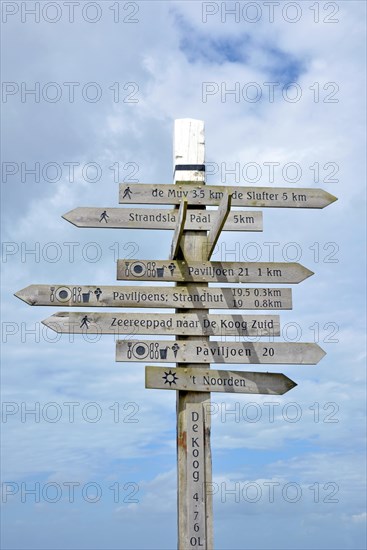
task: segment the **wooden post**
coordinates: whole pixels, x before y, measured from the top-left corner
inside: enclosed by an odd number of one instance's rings
[[[178,503],[178,550],[194,549],[209,550],[214,549],[213,538],[213,518],[211,494],[207,494],[206,488],[212,480],[212,473],[210,439],[210,417],[204,413],[210,409],[210,393],[177,391],[177,441]],[[179,119],[175,121],[174,138],[174,184],[183,186],[189,182],[205,185],[205,174],[204,159],[205,149],[203,121],[190,119]],[[187,261],[207,261],[207,231],[185,231],[182,236],[179,256]],[[202,368],[201,364],[190,363],[190,364],[177,363],[177,368]],[[184,283],[186,287],[204,288],[208,287],[208,283]],[[177,337],[178,346],[180,341],[196,339],[198,337]],[[209,341],[209,337],[202,336],[202,341]],[[177,309],[177,314],[186,310]]]

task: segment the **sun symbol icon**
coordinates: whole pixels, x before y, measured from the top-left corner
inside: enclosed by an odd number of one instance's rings
[[[178,380],[178,378],[176,374],[171,372],[171,370],[168,371],[170,372],[165,372],[164,376],[162,377],[165,381],[165,384],[169,383],[170,387],[172,384],[176,384],[176,380]]]

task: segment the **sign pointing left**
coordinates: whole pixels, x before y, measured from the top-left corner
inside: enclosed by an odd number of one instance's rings
[[[66,213],[61,217],[80,228],[94,228],[111,229],[115,228],[130,229],[175,230],[178,223],[179,209],[140,208],[90,207],[78,207]],[[263,216],[261,211],[232,210],[224,224],[223,231],[244,231],[261,232],[263,228]],[[189,209],[185,225],[185,230],[211,230],[217,216],[217,210],[211,210]]]
[[[273,309],[292,309],[292,290],[288,288],[246,288],[242,287],[204,288],[197,286],[190,288],[186,286],[175,287],[169,286],[126,286],[118,285],[114,286],[66,285],[50,284],[52,285],[31,285],[16,292],[15,296],[32,306],[96,307],[141,308],[148,308],[213,309],[252,309],[256,310]]]
[[[110,313],[58,312],[41,322],[58,333],[75,334],[148,334],[152,334],[224,336],[236,335],[249,336],[280,336],[280,321],[278,315],[223,315],[209,314],[203,311],[199,313],[170,314],[138,313]],[[159,346],[157,343],[157,354]]]

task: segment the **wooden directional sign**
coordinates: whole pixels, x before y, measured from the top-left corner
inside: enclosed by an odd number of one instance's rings
[[[78,227],[85,228],[106,228],[172,230],[176,228],[178,221],[178,209],[152,209],[142,208],[78,207],[61,216],[66,220]],[[224,231],[244,231],[261,232],[263,228],[263,216],[261,211],[254,211],[232,210],[229,214],[223,228]],[[185,230],[210,230],[216,218],[217,210],[194,210],[188,210],[185,225]]]
[[[154,287],[138,286],[95,286],[50,284],[52,285],[31,285],[15,293],[17,297],[30,305],[39,306],[90,307],[168,308],[193,309],[211,309],[280,310],[287,310],[292,309],[292,290],[288,288],[251,288],[229,287],[225,288],[175,287],[168,287],[158,286]]]
[[[179,204],[182,199],[186,199],[191,205],[210,205],[214,206],[219,204],[223,196],[227,191],[232,197],[232,205],[246,207],[272,207],[301,208],[323,208],[338,199],[322,189],[314,188],[251,187],[229,186],[211,186],[200,184],[178,184],[174,185],[166,184],[130,184],[122,183],[120,187],[119,204]]]
[[[209,370],[198,368],[164,368],[147,366],[145,370],[145,388],[207,392],[216,392],[281,395],[294,388],[297,384],[283,374],[275,373],[263,373],[221,370]]]
[[[57,312],[41,322],[58,333],[86,334],[152,334],[221,336],[225,335],[272,336],[280,336],[280,330],[279,315],[212,315],[205,313],[169,314],[122,313]]]
[[[301,282],[314,273],[298,263],[234,262],[169,261],[153,260],[117,260],[117,280],[125,280],[195,282],[260,283],[288,284]]]
[[[299,343],[277,342],[267,343],[204,341],[200,340],[194,341],[158,341],[120,340],[116,342],[116,361],[126,362],[147,361],[167,363],[198,363],[265,364],[317,364],[325,355],[325,351],[315,343]]]

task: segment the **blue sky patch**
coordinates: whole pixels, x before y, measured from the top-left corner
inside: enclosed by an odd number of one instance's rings
[[[176,23],[181,33],[179,47],[190,63],[202,62],[211,65],[222,65],[226,63],[235,63],[244,65],[256,70],[261,70],[267,73],[268,79],[284,84],[297,81],[302,73],[306,71],[306,61],[280,49],[276,45],[265,43],[258,43],[249,33],[245,33],[238,37],[215,37],[199,32],[180,16],[176,15]]]

